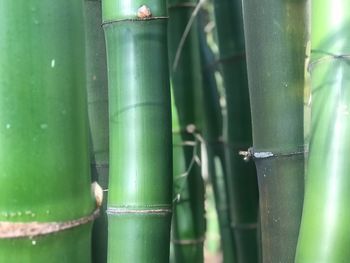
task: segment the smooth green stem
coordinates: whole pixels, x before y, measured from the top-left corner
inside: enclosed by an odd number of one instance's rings
[[[200,150],[200,144],[193,136],[189,138],[195,144],[191,145],[184,145],[183,137],[179,130],[180,126],[176,109],[173,102],[172,110],[173,130],[173,164],[174,188],[173,192],[174,198],[174,206],[172,236],[172,240],[174,251],[174,262],[203,262],[203,235],[202,228],[196,224],[202,219],[197,217],[203,215],[202,207],[197,205],[196,201],[198,200],[196,193],[192,190],[200,187],[204,188],[203,182],[199,165],[194,160],[194,156],[199,156]]]
[[[80,219],[90,215],[94,209],[94,202],[91,192],[86,95],[84,24],[83,17],[83,1],[59,1],[41,0],[15,1],[5,0],[1,2],[0,15],[0,103],[1,107],[0,120],[0,221],[10,223],[26,223],[26,228],[33,230],[31,223],[35,222],[36,227],[42,223],[55,224]],[[1,238],[5,226],[0,223],[0,262],[16,263],[20,262],[87,263],[91,261],[91,221],[63,231],[54,232],[40,236],[25,236],[21,238]]]
[[[244,24],[246,43],[247,64],[252,118],[254,159],[257,167],[259,185],[263,263],[286,262],[293,262],[294,258],[301,217],[304,188],[304,149],[303,126],[303,108],[305,64],[308,36],[308,0],[289,0],[283,1],[261,0],[245,0],[243,4]]]
[[[311,108],[311,124],[310,145],[305,190],[305,197],[302,220],[295,262],[301,263],[314,262],[324,263],[329,262],[347,262],[350,256],[349,246],[350,242],[350,211],[349,207],[350,197],[349,191],[350,183],[350,166],[347,155],[350,149],[350,117],[349,113],[350,97],[349,87],[350,81],[349,77],[350,71],[349,63],[350,43],[350,17],[347,11],[350,7],[349,1],[337,1],[315,0],[312,4],[312,15],[311,58],[309,66],[311,77],[312,101]]]
[[[170,230],[172,202],[172,168],[171,113],[168,62],[167,55],[167,14],[164,1],[152,0],[144,2],[136,1],[102,0],[104,29],[106,38],[109,91],[110,162],[109,192],[107,213],[108,217],[108,262],[142,262],[159,263],[168,262],[169,257]]]

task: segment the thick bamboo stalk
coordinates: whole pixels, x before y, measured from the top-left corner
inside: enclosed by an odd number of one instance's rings
[[[101,0],[87,0],[84,2],[85,14],[86,40],[86,56],[87,60],[86,64],[87,76],[88,107],[89,119],[91,150],[90,161],[91,159],[92,180],[97,181],[104,190],[108,190],[109,150],[109,146],[108,105],[108,95],[107,72],[105,42],[102,26],[101,28],[102,21]],[[107,201],[107,191],[104,191],[104,197],[100,215],[94,222],[92,237],[92,258],[94,263],[102,263],[107,262],[107,216],[105,212]]]
[[[168,1],[169,16],[168,37],[172,84],[174,92],[175,103],[178,111],[180,129],[176,132],[179,132],[184,143],[189,141],[196,142],[198,147],[198,140],[196,141],[196,136],[187,129],[190,126],[195,127],[194,132],[200,134],[202,125],[200,116],[201,112],[201,79],[199,47],[196,22],[195,21],[181,48],[181,40],[195,5],[195,1],[174,0]],[[200,156],[200,151],[191,147],[183,147],[186,167],[192,166],[187,176],[188,196],[180,192],[180,201],[176,204],[174,214],[174,222],[173,240],[175,245],[174,249],[176,262],[203,262],[203,246],[205,230],[204,205],[204,185],[200,167],[196,164],[192,165],[194,158],[194,154]],[[180,44],[181,53],[178,53]]]
[[[245,0],[243,4],[244,22],[250,97],[252,114],[253,134],[253,149],[251,153],[257,166],[260,197],[262,244],[263,262],[293,262],[294,258],[300,223],[303,198],[304,178],[303,107],[304,69],[308,32],[307,13],[308,15],[307,0],[291,0],[283,1],[261,0]]]
[[[85,263],[91,261],[91,232],[94,204],[91,194],[88,144],[87,113],[85,81],[85,49],[83,21],[83,1],[56,1],[44,0],[12,1],[3,0],[0,9],[0,98],[0,189],[0,262],[16,263],[21,262],[77,262]]]
[[[350,21],[349,13],[350,5],[349,1],[336,1],[316,0],[312,2],[311,60],[309,66],[311,77],[312,92],[310,150],[307,171],[304,206],[300,233],[296,258],[295,262],[348,262],[350,255],[349,247],[350,243],[350,211],[349,207],[350,197],[350,167],[347,155],[350,149],[350,123],[349,112],[350,96],[349,87],[350,81],[349,77],[350,71],[349,63],[350,45]]]
[[[221,244],[223,255],[223,262],[232,263],[235,261],[235,248],[233,234],[231,230],[228,197],[227,173],[226,173],[225,169],[224,147],[222,140],[222,136],[223,120],[221,111],[220,100],[213,67],[212,66],[215,61],[215,57],[208,45],[206,41],[206,36],[204,31],[205,19],[205,14],[202,10],[199,15],[200,22],[199,25],[199,36],[201,60],[201,64],[203,83],[203,120],[203,135],[206,145],[208,165],[208,170],[209,176],[213,189],[216,209],[218,217],[220,230]]]
[[[222,69],[226,95],[227,112],[226,117],[226,129],[224,133],[224,138],[227,144],[226,151],[226,162],[227,166],[231,211],[231,224],[235,241],[237,258],[238,262],[257,262],[258,258],[257,225],[258,211],[258,191],[255,166],[252,162],[245,162],[239,154],[239,150],[252,146],[251,121],[247,74],[246,69],[245,48],[243,28],[242,7],[241,0],[224,0],[222,1],[214,1],[215,11],[215,17],[217,26],[220,56],[219,62]]]
[[[145,2],[137,1],[104,0],[102,3],[104,28],[106,38],[109,88],[110,168],[108,206],[107,210],[108,218],[108,262],[167,262],[169,258],[169,251],[172,195],[172,160],[170,95],[167,50],[167,15],[165,1],[151,0]]]

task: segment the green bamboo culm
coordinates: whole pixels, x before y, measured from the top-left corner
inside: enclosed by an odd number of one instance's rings
[[[198,228],[197,224],[198,216],[203,216],[202,209],[200,213],[196,213],[198,208],[193,205],[197,205],[196,192],[193,191],[197,185],[195,180],[197,176],[200,176],[201,170],[199,166],[195,161],[194,157],[200,155],[200,145],[198,141],[191,144],[184,142],[181,134],[178,114],[173,99],[172,101],[173,147],[173,168],[174,184],[173,189],[174,199],[172,229],[172,244],[174,252],[172,260],[175,262],[203,262],[203,233],[201,232],[197,235]],[[190,156],[192,159],[190,164],[189,162]],[[203,187],[202,180],[200,186]],[[193,155],[189,155],[190,151]]]
[[[241,0],[215,0],[214,4],[215,18],[217,27],[220,57],[219,61],[219,66],[221,66],[225,88],[227,109],[224,137],[226,144],[226,160],[228,176],[228,184],[230,197],[231,225],[235,241],[236,257],[238,262],[258,262],[258,246],[257,231],[258,207],[259,203],[256,170],[253,162],[245,162],[239,154],[240,150],[249,148],[252,144],[251,121],[248,84],[246,68],[245,49],[245,44],[243,28],[242,5]]]
[[[312,91],[310,149],[308,161],[305,191],[305,197],[302,220],[295,262],[347,262],[350,255],[349,247],[350,243],[350,212],[349,208],[350,196],[349,192],[350,182],[350,166],[347,155],[350,149],[350,117],[349,113],[350,93],[348,86],[350,82],[349,76],[350,72],[349,62],[350,44],[350,17],[348,11],[350,7],[349,1],[337,1],[315,0],[311,2],[312,7],[311,56],[309,67]]]
[[[106,42],[109,90],[110,163],[109,191],[107,212],[108,216],[108,262],[168,262],[169,256],[170,230],[172,203],[172,168],[171,115],[169,75],[167,53],[167,15],[165,2],[158,0],[139,1],[103,0],[102,4],[103,20]]]
[[[169,52],[171,76],[175,103],[178,113],[179,124],[180,128],[175,132],[180,133],[183,145],[190,141],[195,145],[183,147],[185,161],[185,165],[188,169],[185,178],[186,185],[182,188],[175,189],[174,194],[176,200],[174,206],[173,229],[173,235],[172,239],[174,246],[175,262],[184,263],[188,262],[199,263],[204,261],[203,248],[205,229],[204,206],[204,184],[200,168],[195,160],[201,155],[201,142],[198,140],[200,135],[202,126],[201,109],[202,84],[200,64],[199,44],[198,39],[197,24],[195,20],[185,39],[184,37],[185,30],[196,4],[196,1],[178,0],[168,0],[169,17],[168,34]],[[182,37],[184,41],[182,46],[181,43]]]
[[[84,4],[85,12],[86,42],[86,60],[87,82],[88,106],[90,134],[90,154],[92,178],[93,182],[97,181],[104,191],[103,204],[100,210],[100,216],[94,221],[92,236],[92,261],[95,263],[103,263],[107,262],[107,216],[105,212],[107,203],[109,148],[108,103],[108,95],[107,72],[105,42],[102,26],[102,13],[100,0],[85,0]]]
[[[220,97],[215,77],[213,65],[215,62],[215,57],[206,40],[206,35],[204,30],[206,19],[206,14],[202,9],[199,15],[199,35],[201,62],[203,85],[203,105],[204,109],[203,114],[203,136],[206,143],[207,160],[207,164],[210,181],[212,185],[214,194],[215,204],[219,222],[221,244],[224,263],[231,263],[235,262],[235,248],[233,234],[231,230],[231,223],[229,209],[228,196],[227,173],[225,169],[225,161],[224,146],[222,142],[223,124],[223,120],[220,103]]]
[[[294,260],[301,216],[304,188],[304,152],[303,129],[303,99],[305,58],[308,36],[308,0],[300,0],[275,1],[269,0],[247,0],[243,2],[244,26],[245,31],[248,75],[252,117],[253,139],[253,148],[249,153],[254,159],[257,167],[260,199],[263,262],[269,263],[280,262],[293,262]]]
[[[0,6],[0,49],[0,103],[1,107],[0,122],[0,178],[1,182],[0,199],[0,262],[16,263],[21,262],[70,262],[84,263],[91,262],[91,231],[95,202],[91,194],[91,187],[88,142],[86,91],[83,9],[83,1],[59,1],[41,0],[17,1],[3,0]]]

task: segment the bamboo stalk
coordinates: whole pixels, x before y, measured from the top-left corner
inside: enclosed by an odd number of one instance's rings
[[[104,197],[100,215],[94,222],[92,237],[92,256],[93,262],[100,263],[107,262],[107,216],[105,212],[107,203],[108,176],[109,148],[109,144],[108,133],[109,129],[108,122],[108,92],[107,75],[106,56],[104,35],[101,27],[102,21],[101,0],[85,0],[84,4],[85,12],[86,42],[86,50],[87,64],[86,62],[87,78],[88,107],[90,130],[91,152],[90,161],[91,159],[92,181],[97,181],[104,190]]]
[[[311,126],[310,149],[307,171],[304,206],[296,258],[296,262],[347,262],[350,255],[348,247],[350,243],[349,207],[350,197],[349,192],[350,182],[349,178],[350,168],[347,154],[350,148],[350,122],[348,109],[350,101],[350,94],[348,89],[349,81],[350,24],[348,11],[350,7],[349,1],[336,1],[314,0],[312,4],[312,16],[311,57],[309,68],[311,75],[312,102],[311,107]]]
[[[91,232],[94,204],[90,189],[90,177],[88,147],[87,113],[85,82],[85,58],[82,1],[52,1],[48,0],[8,1],[1,1],[0,16],[0,80],[0,145],[0,262],[16,263],[21,262],[90,262]]]
[[[186,27],[194,9],[196,2],[192,1],[176,0],[168,1],[169,16],[168,37],[172,84],[175,102],[178,114],[180,129],[175,132],[180,132],[183,143],[190,141],[195,142],[196,146],[188,147],[183,147],[186,168],[193,167],[188,172],[185,192],[181,191],[179,196],[180,198],[175,205],[174,212],[174,222],[173,235],[175,258],[176,262],[203,262],[203,246],[205,230],[204,205],[204,184],[200,167],[194,161],[195,156],[200,156],[199,142],[196,133],[201,133],[202,121],[200,117],[202,113],[201,102],[201,79],[199,47],[196,22],[192,26],[187,36],[183,39]],[[187,130],[189,126],[193,131]],[[181,46],[182,39],[185,40]],[[173,194],[177,195],[178,191]]]
[[[258,192],[256,175],[256,171],[253,163],[246,163],[239,154],[239,150],[252,146],[251,121],[247,74],[246,70],[245,49],[242,12],[242,4],[240,0],[226,0],[222,1],[214,1],[215,13],[218,34],[220,57],[218,62],[222,69],[224,83],[225,87],[227,108],[226,120],[226,128],[224,135],[227,146],[225,150],[227,168],[231,210],[231,224],[235,240],[236,252],[238,262],[257,262],[258,258],[257,226],[258,210]]]
[[[229,210],[228,195],[227,174],[224,168],[225,168],[224,146],[222,142],[222,136],[223,120],[221,110],[220,99],[213,68],[211,67],[215,61],[215,57],[208,45],[206,41],[206,36],[204,31],[205,21],[205,14],[203,10],[199,14],[200,23],[199,28],[200,51],[202,64],[201,64],[203,83],[203,104],[204,108],[203,115],[203,134],[206,144],[209,176],[213,189],[216,209],[218,217],[220,230],[221,244],[223,255],[223,262],[231,263],[235,261],[235,248],[233,235],[231,229],[231,223]]]
[[[169,258],[170,226],[171,221],[172,165],[171,130],[171,114],[167,51],[167,13],[164,1],[150,0],[145,2],[133,1],[104,0],[102,4],[104,28],[106,39],[109,89],[110,165],[109,191],[107,212],[108,216],[108,262],[168,262]]]
[[[201,171],[199,166],[194,159],[200,155],[200,143],[197,141],[183,141],[176,107],[173,102],[172,109],[173,133],[173,159],[174,191],[174,206],[173,223],[172,240],[174,251],[174,262],[203,262],[203,233],[201,230],[205,227],[196,225],[202,220],[198,216],[203,216],[203,208],[197,204],[198,199],[194,190],[198,187],[205,188],[201,179]],[[192,152],[192,155],[188,154]]]
[[[252,115],[253,133],[253,149],[251,153],[255,161],[257,167],[260,197],[262,244],[263,262],[293,262],[294,258],[300,223],[303,198],[304,178],[303,107],[304,69],[306,45],[308,38],[308,25],[307,21],[308,9],[308,0],[300,0],[275,1],[269,0],[248,0],[243,2],[244,24],[246,43],[248,76]]]

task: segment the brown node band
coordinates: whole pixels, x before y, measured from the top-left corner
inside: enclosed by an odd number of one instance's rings
[[[92,213],[93,214],[78,219],[62,222],[8,222],[0,221],[0,239],[22,238],[25,237],[33,237],[42,235],[46,235],[59,232],[80,226],[88,223],[94,220],[99,214],[99,208]]]

